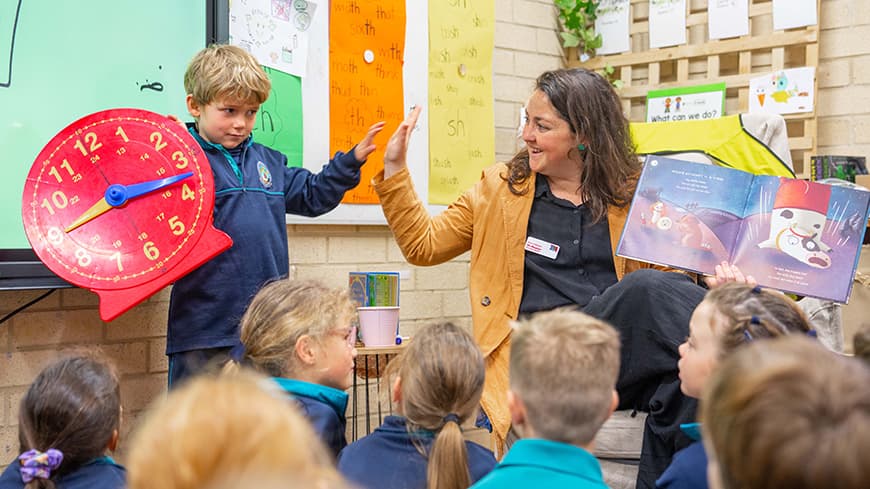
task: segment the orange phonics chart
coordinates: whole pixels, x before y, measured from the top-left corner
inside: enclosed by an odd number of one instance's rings
[[[403,63],[405,32],[405,0],[332,0],[331,5],[329,35],[329,74],[330,152],[347,151],[360,141],[372,124],[384,120],[389,123],[377,140],[379,148],[368,157],[368,163],[363,166],[360,185],[346,194],[342,202],[354,204],[373,204],[379,201],[370,183],[371,178],[383,168],[383,151],[386,139],[404,117],[403,100]]]

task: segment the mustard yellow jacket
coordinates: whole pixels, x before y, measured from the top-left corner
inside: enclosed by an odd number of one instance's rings
[[[409,263],[421,266],[441,264],[471,249],[469,286],[474,336],[486,359],[486,382],[481,404],[492,424],[496,442],[503,442],[511,423],[506,403],[511,320],[517,318],[523,289],[525,246],[528,220],[534,196],[535,173],[528,179],[529,191],[522,195],[513,195],[500,175],[507,174],[507,165],[499,163],[485,169],[479,182],[464,193],[441,214],[431,218],[415,192],[409,172],[405,169],[384,180],[382,171],[371,180],[381,202],[384,213],[398,245]],[[610,206],[607,216],[612,250],[616,249],[629,208]],[[625,274],[643,268],[669,269],[613,255],[617,278],[621,280]]]

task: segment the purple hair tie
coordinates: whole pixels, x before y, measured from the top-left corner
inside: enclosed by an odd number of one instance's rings
[[[21,475],[22,481],[26,484],[35,479],[49,479],[51,476],[51,472],[59,467],[63,459],[62,451],[51,448],[45,452],[41,452],[35,449],[29,450],[21,454],[18,458],[20,465],[19,471]]]

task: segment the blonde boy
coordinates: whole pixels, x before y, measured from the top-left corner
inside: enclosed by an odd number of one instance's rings
[[[559,309],[533,315],[530,319],[517,323],[511,339],[510,362],[510,390],[507,394],[513,429],[523,437],[514,444],[497,467],[473,487],[479,489],[518,487],[554,488],[559,487],[588,488],[606,488],[598,462],[590,452],[596,433],[619,403],[615,388],[619,370],[620,344],[617,332],[610,325],[578,311]]]
[[[361,165],[374,149],[373,138],[383,127],[383,122],[373,125],[360,143],[348,153],[339,152],[316,174],[302,168],[289,168],[284,154],[252,141],[251,134],[260,105],[268,98],[271,86],[270,80],[255,58],[241,48],[228,45],[212,45],[196,54],[190,63],[184,78],[188,111],[195,121],[188,129],[205,152],[214,175],[215,191],[214,224],[233,239],[232,247],[175,283],[170,301],[166,351],[169,358],[169,381],[171,385],[202,370],[208,364],[221,363],[231,356],[238,357],[241,350],[239,322],[249,301],[264,283],[289,274],[288,242],[285,215],[289,213],[312,217],[326,213],[338,205],[346,191],[359,184]]]

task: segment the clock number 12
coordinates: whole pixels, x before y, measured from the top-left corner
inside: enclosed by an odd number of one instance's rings
[[[85,133],[84,140],[90,145],[87,149],[80,139],[76,141],[76,142],[73,146],[81,152],[83,156],[87,156],[91,152],[95,151],[101,147],[102,147],[102,143],[98,142],[96,133],[91,132]]]

